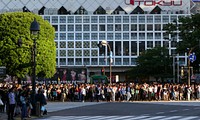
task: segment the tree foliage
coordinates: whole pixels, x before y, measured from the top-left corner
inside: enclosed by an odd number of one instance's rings
[[[32,13],[26,12],[14,12],[12,13],[8,13],[0,14],[0,63],[2,66],[6,66],[7,70],[6,70],[8,74],[12,76],[16,76],[20,78],[24,77],[26,74],[31,75],[32,73],[32,69],[33,63],[32,65],[33,53],[32,55],[33,47],[33,40],[30,35],[30,25],[34,19],[35,18],[40,25],[40,30],[39,37],[36,41],[37,46],[36,51],[36,74],[41,73],[42,73],[43,77],[45,77],[49,78],[53,76],[55,72],[56,62],[56,48],[54,40],[54,33],[55,33],[54,29],[50,24],[49,22],[44,20],[41,16]],[[22,39],[22,46],[20,47],[17,45],[18,39]]]
[[[149,49],[145,51],[138,57],[137,61],[138,65],[130,70],[129,72],[129,76],[132,78],[147,78],[147,80],[150,76],[156,78],[156,79],[161,78],[161,79],[169,77],[172,77],[172,60],[168,54],[168,50],[166,48],[160,47],[156,47],[152,49]]]
[[[196,52],[195,53],[197,57],[197,60],[193,63],[191,64],[196,68],[194,69],[198,69],[198,67],[200,63],[200,57],[199,59],[200,53],[200,19],[200,14],[195,14],[193,15],[179,18],[179,21],[176,21],[172,23],[170,23],[164,28],[166,31],[166,33],[171,34],[173,36],[179,33],[180,40],[181,41],[177,42],[177,52],[180,53],[188,53],[192,48],[192,52]],[[179,25],[176,23],[180,23]],[[177,32],[178,30],[178,33]]]

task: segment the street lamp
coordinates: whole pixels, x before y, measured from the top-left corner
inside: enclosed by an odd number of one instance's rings
[[[30,30],[31,39],[33,39],[33,46],[32,53],[33,57],[32,55],[33,59],[32,57],[33,61],[32,78],[32,93],[33,91],[32,96],[32,100],[33,110],[33,114],[37,113],[36,112],[35,96],[36,82],[35,84],[36,78],[36,38],[37,40],[39,36],[40,26],[39,24],[36,20],[35,18],[34,21],[31,23]]]
[[[102,40],[101,45],[106,46],[108,46],[109,51],[110,55],[109,57],[110,59],[110,64],[109,62],[110,71],[109,69],[110,73],[110,86],[112,83],[112,53],[111,48],[107,41],[106,40]]]

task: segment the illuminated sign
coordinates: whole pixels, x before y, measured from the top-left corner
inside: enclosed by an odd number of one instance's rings
[[[126,5],[139,5],[150,6],[154,6],[158,5],[163,6],[182,6],[182,0],[124,0]]]

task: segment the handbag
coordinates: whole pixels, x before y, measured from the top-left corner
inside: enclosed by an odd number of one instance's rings
[[[0,105],[4,105],[3,101],[0,99]]]

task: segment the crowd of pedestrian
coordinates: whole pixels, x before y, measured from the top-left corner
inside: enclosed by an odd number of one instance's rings
[[[34,109],[33,108],[34,103],[38,102],[40,106],[41,109],[41,107],[47,104],[46,101],[46,99],[44,95],[44,90],[41,88],[38,89],[35,94],[35,101],[31,101],[33,100],[32,95],[33,97],[33,92],[31,88],[31,85],[24,85],[24,86],[16,84],[17,85],[9,84],[4,84],[0,83],[0,98],[3,103],[3,104],[0,105],[0,112],[4,113],[5,112],[6,112],[8,116],[8,120],[14,120],[14,118],[18,116],[22,119],[20,120],[25,120],[29,118],[31,118],[31,113],[32,115]],[[43,109],[43,111],[40,109],[41,110],[40,112],[42,116],[44,111]]]
[[[113,83],[112,85],[108,84],[103,84],[99,83],[95,84],[84,84],[86,83],[74,84],[66,83],[64,84],[37,84],[36,87],[35,94],[36,94],[35,98],[40,104],[40,108],[43,108],[47,104],[46,100],[49,101],[76,102],[74,101],[83,102],[87,101],[90,102],[94,102],[94,101],[98,102],[103,101],[112,102],[135,101],[163,101],[196,100],[200,100],[200,85],[198,84],[189,86],[185,84],[169,84],[171,83],[163,84],[154,83],[150,84],[144,83],[143,84],[129,83]],[[31,111],[33,108],[33,102],[31,98],[32,92],[32,86],[27,84],[22,86],[20,85],[4,84],[0,84],[0,97],[4,104],[0,106],[0,112],[7,112],[8,116],[8,120],[13,120],[13,117],[17,115],[21,115],[22,120],[23,120],[31,115]],[[42,110],[40,115],[43,115],[44,110]]]

